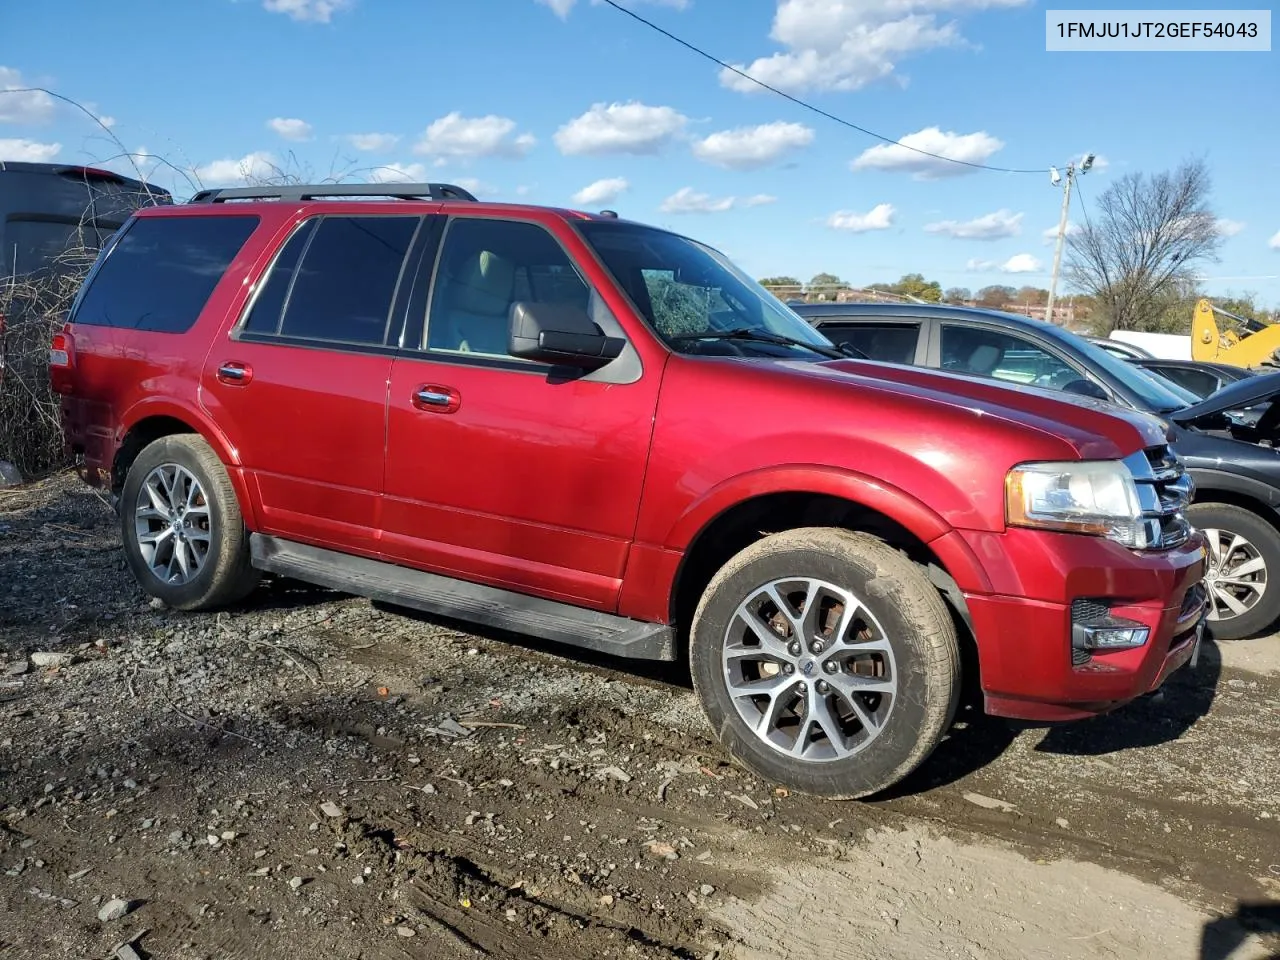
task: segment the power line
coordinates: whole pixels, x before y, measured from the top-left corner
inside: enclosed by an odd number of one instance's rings
[[[709,61],[799,106],[834,122],[868,136],[930,158],[986,171],[1019,174],[1044,174],[1044,168],[1027,169],[1007,168],[962,160],[934,153],[905,144],[830,113],[802,99],[787,93],[750,75],[665,29],[613,0],[601,0],[615,10],[628,16]]]

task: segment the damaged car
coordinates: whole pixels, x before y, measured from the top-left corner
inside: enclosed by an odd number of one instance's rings
[[[1048,323],[1021,315],[948,305],[873,303],[792,304],[792,308],[839,346],[855,350],[874,361],[932,368],[1080,395],[1159,415],[1172,427],[1175,448],[1197,486],[1187,518],[1205,534],[1210,555],[1205,582],[1212,600],[1209,616],[1210,633],[1222,640],[1240,639],[1268,632],[1280,621],[1280,408],[1280,373],[1259,374],[1225,386],[1205,398],[1108,351],[1084,337]]]

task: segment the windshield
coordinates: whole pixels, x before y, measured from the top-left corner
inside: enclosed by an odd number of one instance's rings
[[[813,358],[831,354],[833,343],[714,249],[666,231],[635,224],[604,220],[580,222],[577,227],[651,327],[668,345],[679,352],[717,355]]]
[[[1063,338],[1071,338],[1071,345],[1082,354],[1085,359],[1108,374],[1136,396],[1151,412],[1166,413],[1200,402],[1195,394],[1157,374],[1139,367],[1099,346],[1084,337],[1056,328],[1051,328],[1053,333]]]

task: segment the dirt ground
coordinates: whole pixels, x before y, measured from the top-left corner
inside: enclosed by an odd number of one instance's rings
[[[679,671],[595,660],[277,580],[242,609],[220,616],[179,614],[150,605],[126,572],[108,506],[70,476],[0,493],[0,957],[7,958],[505,958],[741,958],[745,960],[1102,958],[1252,960],[1280,957],[1280,637],[1206,648],[1198,668],[1177,674],[1163,692],[1106,718],[1047,730],[992,720],[968,709],[931,761],[892,797],[866,803],[831,803],[788,794],[724,762]]]

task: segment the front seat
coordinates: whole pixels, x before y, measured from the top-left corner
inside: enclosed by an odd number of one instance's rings
[[[989,344],[980,344],[970,353],[966,366],[969,372],[985,376],[991,376],[1003,357],[1004,351],[999,347]]]
[[[461,270],[451,278],[447,330],[442,346],[448,349],[494,355],[507,355],[509,342],[508,315],[514,292],[515,266],[513,262],[491,251],[481,250],[466,260]]]

